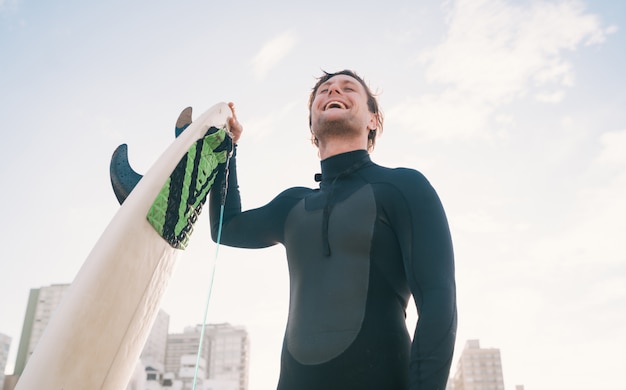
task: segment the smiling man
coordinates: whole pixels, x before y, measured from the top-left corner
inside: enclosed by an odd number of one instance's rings
[[[422,174],[412,169],[382,167],[372,162],[370,155],[383,122],[377,101],[367,85],[355,72],[345,70],[337,73],[325,73],[313,88],[309,101],[309,123],[313,143],[318,147],[321,164],[320,187],[316,189],[297,187],[287,189],[263,207],[242,212],[237,182],[236,157],[231,158],[221,240],[223,244],[236,247],[259,248],[280,244],[285,245],[290,276],[290,307],[283,348],[278,389],[283,390],[392,390],[396,389],[445,390],[453,353],[456,329],[456,305],[453,252],[446,216],[436,192]],[[412,294],[419,316],[412,341],[405,324],[405,310]],[[219,225],[220,196],[212,193],[210,203],[212,234],[216,238]],[[230,126],[236,144],[243,130],[233,110]]]

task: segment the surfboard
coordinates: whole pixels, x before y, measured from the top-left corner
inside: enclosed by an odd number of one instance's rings
[[[190,116],[183,132],[177,123],[176,138],[143,177],[132,171],[126,179],[137,182],[124,193],[115,192],[121,205],[89,254],[51,319],[15,387],[19,390],[46,389],[52,390],[97,389],[121,390],[127,386],[159,309],[160,303],[180,252],[186,247],[195,221],[214,181],[220,165],[225,163],[232,148],[226,128],[231,111],[227,104],[219,103],[209,109],[191,123],[191,110],[183,111],[181,117]]]

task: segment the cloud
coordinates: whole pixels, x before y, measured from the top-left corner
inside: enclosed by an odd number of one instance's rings
[[[281,127],[280,124],[285,122],[286,118],[297,108],[297,104],[294,100],[282,106],[277,107],[276,109],[266,113],[262,116],[252,118],[247,121],[246,126],[255,131],[246,136],[250,138],[251,142],[264,138],[269,137]]]
[[[387,121],[412,129],[413,134],[417,133],[423,138],[445,139],[452,138],[471,138],[479,136],[487,124],[487,119],[491,111],[482,101],[478,101],[471,96],[466,96],[458,90],[450,89],[440,94],[424,95],[420,97],[409,99],[402,103],[392,107],[386,112]]]
[[[602,150],[597,159],[597,164],[612,166],[618,166],[621,168],[626,168],[626,149],[626,130],[618,131],[608,132],[601,135],[600,142],[602,146]]]
[[[502,0],[457,0],[448,11],[448,30],[444,41],[436,47],[423,53],[420,58],[426,67],[426,80],[432,83],[445,85],[448,89],[439,96],[422,97],[406,103],[397,110],[414,113],[402,117],[401,121],[408,122],[417,121],[416,127],[431,125],[430,120],[418,120],[420,116],[429,115],[428,109],[448,114],[436,116],[443,119],[442,125],[427,133],[428,137],[442,138],[463,136],[470,137],[484,134],[492,114],[500,107],[516,99],[530,95],[540,102],[557,103],[563,99],[566,88],[574,86],[574,67],[565,55],[580,47],[603,43],[607,36],[616,30],[615,26],[603,27],[597,15],[588,14],[579,0],[564,0],[556,2],[535,2],[522,6]],[[468,126],[472,129],[458,130],[459,126]]]
[[[12,11],[13,12],[18,11],[19,6],[22,0],[0,0],[0,12],[8,11]]]
[[[524,93],[530,86],[539,87],[549,84],[568,86],[573,84],[572,65],[563,58],[564,51],[575,50],[578,46],[602,43],[605,39],[608,29],[603,29],[597,16],[587,14],[579,1],[566,0],[556,3],[538,2],[526,7],[513,5],[501,0],[459,0],[453,12],[446,40],[439,46],[424,55],[423,59],[428,65],[427,76],[430,81],[453,85],[462,90],[478,93],[487,101],[507,100]]]
[[[473,211],[471,212],[455,216],[454,221],[455,228],[472,233],[497,233],[507,229],[507,226],[498,221],[491,215],[482,211]]]
[[[538,101],[546,103],[557,103],[561,102],[565,94],[566,93],[562,90],[559,90],[551,92],[546,91],[538,93],[535,95],[535,99]]]
[[[264,79],[268,72],[280,62],[292,49],[294,47],[297,40],[296,36],[292,32],[288,31],[278,36],[266,43],[252,60],[253,71],[257,79]]]
[[[623,237],[626,230],[626,205],[623,201],[626,197],[626,158],[623,152],[626,148],[626,130],[603,133],[599,138],[600,150],[582,174],[583,186],[570,195],[576,201],[569,214],[567,226],[540,241],[533,251],[533,257],[554,260],[544,265],[548,267],[557,268],[572,267],[578,265],[591,265],[595,268],[614,266],[624,263],[626,256],[623,250]]]

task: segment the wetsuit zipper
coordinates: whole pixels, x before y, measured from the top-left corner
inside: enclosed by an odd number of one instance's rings
[[[339,173],[332,181],[330,185],[328,194],[323,211],[322,230],[322,242],[324,255],[328,257],[331,255],[331,251],[328,234],[329,223],[329,219],[333,204],[332,202],[334,193],[335,184],[339,178],[345,177],[357,171],[370,161],[369,159],[369,155],[368,155],[356,162],[345,170]],[[320,180],[323,180],[323,176],[316,175],[316,180],[319,176]]]

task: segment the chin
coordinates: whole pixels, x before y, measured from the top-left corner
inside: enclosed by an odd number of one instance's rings
[[[348,120],[344,119],[337,119],[335,120],[327,120],[319,121],[311,130],[314,135],[319,139],[336,136],[340,136],[344,137],[349,135],[360,136],[362,132],[352,123]]]

